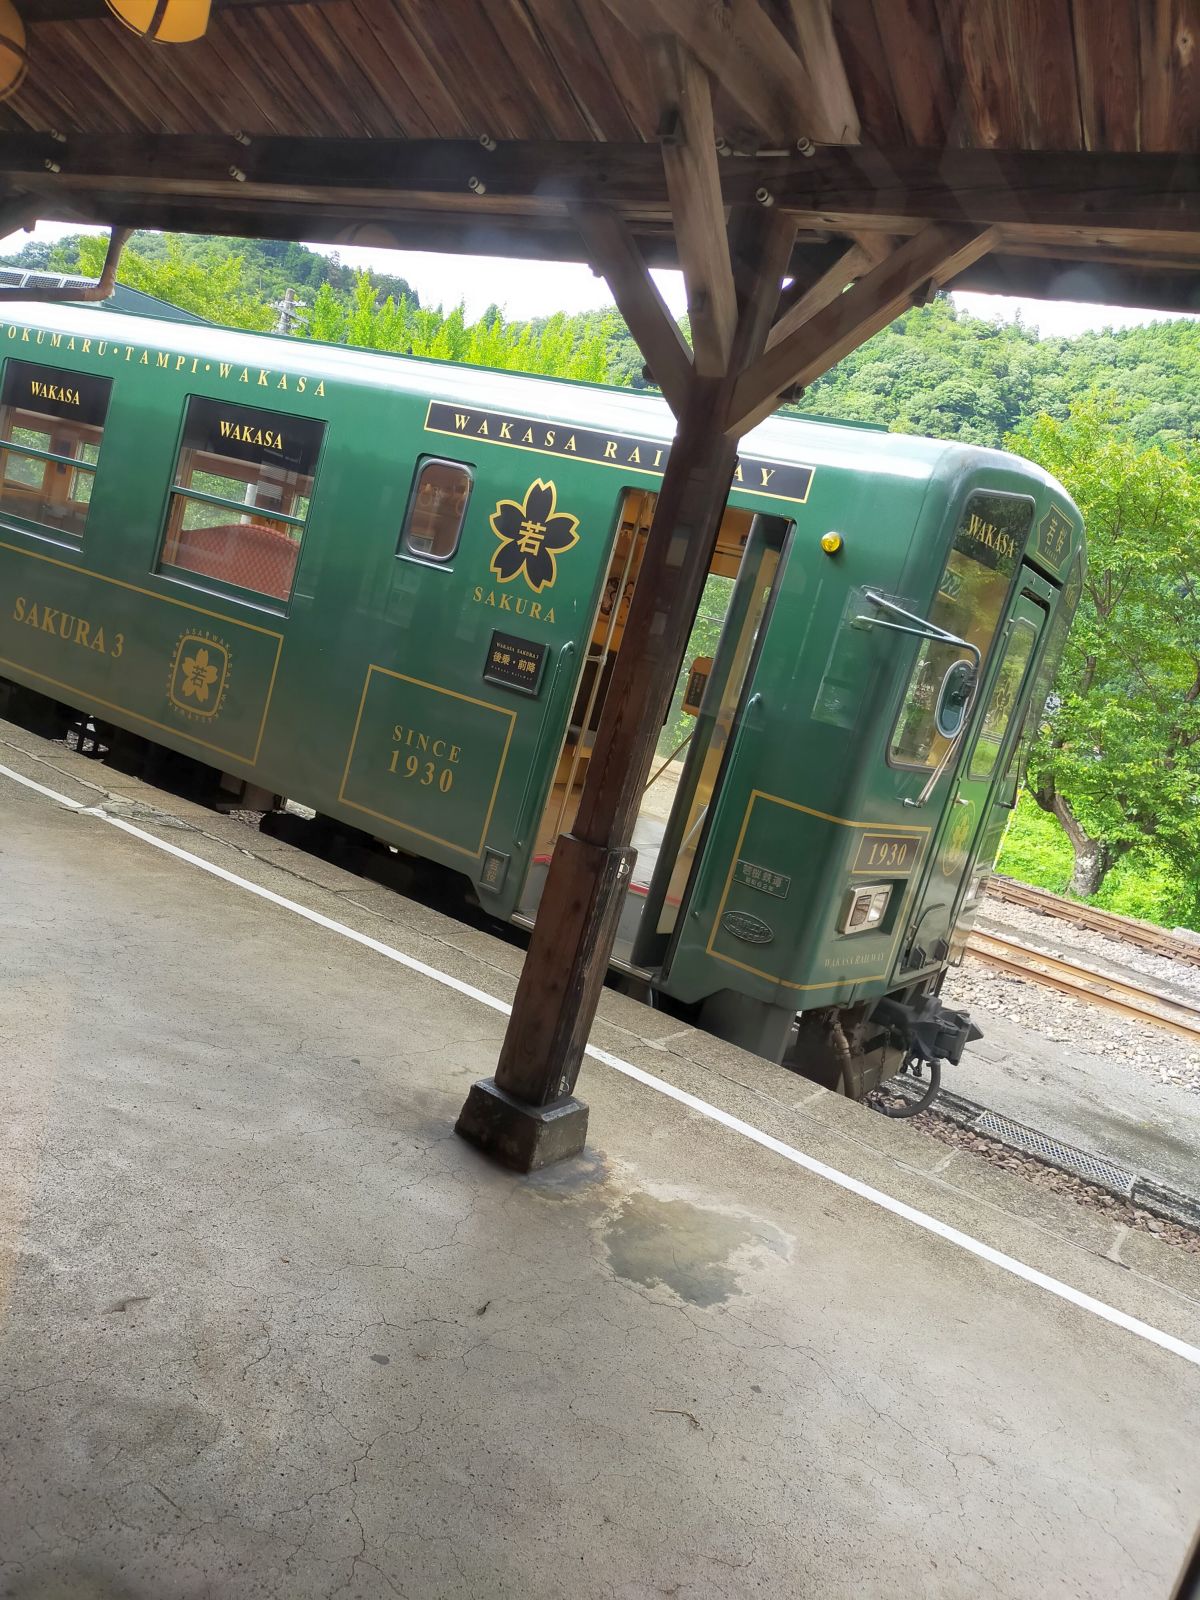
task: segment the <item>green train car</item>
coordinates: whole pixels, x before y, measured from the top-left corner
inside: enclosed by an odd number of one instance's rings
[[[249,801],[282,796],[461,875],[495,917],[530,923],[557,836],[570,830],[629,609],[673,427],[663,402],[635,393],[72,306],[7,306],[0,343],[0,675],[217,769]],[[1082,519],[1061,486],[1033,465],[998,452],[839,425],[774,418],[748,436],[634,836],[639,853],[615,951],[621,970],[711,1030],[859,1097],[907,1059],[958,1059],[971,1024],[936,998],[992,866],[1013,794],[1022,720],[1041,701],[1082,585]]]

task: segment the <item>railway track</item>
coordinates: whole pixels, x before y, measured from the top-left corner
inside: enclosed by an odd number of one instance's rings
[[[1200,1005],[1170,997],[1035,949],[1011,939],[975,931],[968,936],[966,951],[989,967],[1041,985],[1132,1019],[1173,1032],[1200,1047]]]
[[[1046,914],[1156,954],[1200,966],[1200,945],[1184,939],[1152,924],[1075,901],[1055,893],[995,875],[988,883],[988,893],[998,899]]]

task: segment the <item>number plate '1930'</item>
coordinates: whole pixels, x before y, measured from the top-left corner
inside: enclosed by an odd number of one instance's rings
[[[853,873],[878,875],[909,876],[916,866],[922,841],[920,836],[879,832],[866,832],[861,838],[852,868]]]

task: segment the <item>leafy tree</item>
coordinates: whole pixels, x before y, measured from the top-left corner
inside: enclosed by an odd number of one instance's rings
[[[369,348],[377,347],[378,330],[377,301],[377,290],[369,272],[364,270],[357,275],[347,321],[345,338],[347,343]]]
[[[243,285],[247,293],[272,306],[292,287],[306,305],[310,303],[321,285],[327,283],[344,308],[351,300],[358,272],[342,263],[336,252],[326,255],[290,241],[216,238],[138,230],[129,241],[133,251],[147,261],[159,261],[173,248],[187,261],[211,270],[232,253],[243,261]],[[69,235],[49,246],[31,240],[11,263],[69,273],[81,271],[83,241],[93,235]],[[402,278],[386,274],[373,275],[379,297],[394,296],[418,303],[416,291]]]
[[[118,264],[117,280],[226,326],[263,331],[274,327],[275,311],[246,291],[242,257],[230,254],[208,266],[187,259],[173,241],[168,241],[164,256],[158,261],[146,258],[127,245]],[[101,272],[108,246],[106,238],[89,234],[79,239],[79,268],[86,276],[97,277]]]
[[[303,335],[312,339],[332,343],[341,343],[345,337],[347,320],[345,311],[327,282],[321,284],[314,298]]]
[[[41,271],[49,268],[53,246],[51,242],[30,239],[14,254],[9,256],[6,263],[27,270]]]
[[[1067,645],[1055,695],[1048,701],[1030,763],[1030,789],[1039,806],[1058,818],[1074,849],[1073,893],[1094,895],[1114,863],[1129,851],[1157,853],[1194,881],[1200,847],[1200,551],[1194,532],[1200,515],[1200,455],[1174,447],[1142,446],[1114,425],[1115,400],[1094,399],[1076,405],[1064,422],[1042,414],[1010,437],[1010,446],[1037,461],[1063,481],[1082,511],[1088,536],[1088,569],[1079,612]]]

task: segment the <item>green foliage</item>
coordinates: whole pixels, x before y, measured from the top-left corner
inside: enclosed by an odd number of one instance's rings
[[[1065,893],[1072,873],[1074,858],[1071,845],[1055,818],[1041,809],[1029,793],[1023,791],[1006,831],[997,862],[996,871],[1024,882],[1059,893]]]
[[[117,276],[119,281],[224,325],[257,331],[267,331],[274,325],[275,313],[248,291],[242,257],[229,253],[206,265],[187,257],[174,239],[168,239],[163,253],[151,260],[127,245],[119,262]],[[86,234],[78,239],[78,270],[92,278],[100,275],[107,250],[107,238]]]
[[[1177,443],[1200,438],[1200,322],[1164,321],[1126,330],[1089,332],[1074,338],[1043,338],[1019,322],[992,322],[958,311],[947,296],[939,296],[929,305],[905,313],[807,388],[800,410],[836,418],[880,422],[896,430],[992,446],[1003,445],[1006,435],[1040,413],[1065,421],[1072,407],[1099,386],[1118,393],[1109,418],[1137,443]]]
[[[306,330],[310,338],[330,343],[340,343],[345,336],[347,321],[346,311],[328,284],[324,282],[318,289],[313,301]]]
[[[327,284],[341,305],[347,306],[354,289],[357,271],[343,264],[335,253],[328,255],[314,251],[299,243],[250,239],[228,239],[138,231],[131,237],[129,248],[146,262],[158,261],[174,249],[186,261],[209,271],[232,253],[242,260],[244,292],[272,306],[292,287],[304,305],[310,304],[322,285]],[[9,262],[14,265],[69,273],[88,270],[82,265],[88,235],[69,235],[51,245],[31,240]],[[419,297],[405,279],[386,274],[373,275],[379,296],[407,297],[415,305]]]
[[[380,299],[376,280],[364,270],[356,279],[349,307],[344,310],[327,284],[322,286],[314,301],[304,336],[402,354],[598,382],[607,380],[610,346],[621,330],[615,314],[571,318],[561,312],[532,322],[506,322],[498,307],[490,306],[476,323],[468,323],[462,303],[445,315],[440,309],[422,308],[403,296]]]
[[[1076,622],[1066,646],[1054,696],[1044,714],[1030,764],[1033,793],[1044,808],[1055,812],[1080,852],[1099,848],[1107,865],[1129,852],[1149,849],[1180,874],[1193,874],[1200,855],[1200,555],[1194,531],[1200,518],[1200,455],[1174,446],[1142,448],[1115,424],[1113,404],[1092,399],[1078,404],[1064,423],[1042,414],[1011,436],[1011,446],[1058,476],[1077,500],[1088,532],[1088,572]]]
[[[1098,893],[1084,902],[1170,927],[1182,926],[1200,929],[1200,906],[1197,902],[1197,884],[1149,848],[1129,853],[1116,864]],[[1022,793],[1006,834],[997,864],[998,872],[1057,893],[1066,893],[1072,872],[1074,851],[1055,818],[1041,809],[1030,793]]]

